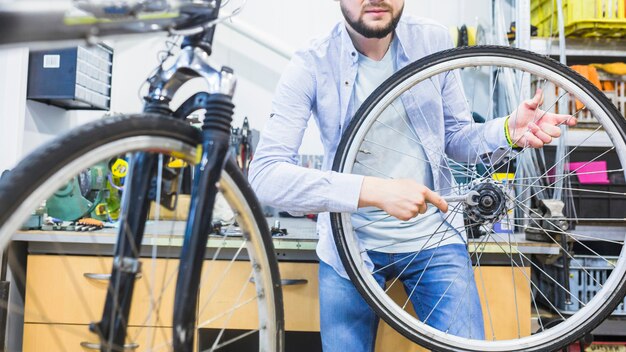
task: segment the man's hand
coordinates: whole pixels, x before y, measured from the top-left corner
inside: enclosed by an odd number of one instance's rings
[[[414,217],[427,211],[427,203],[431,203],[443,212],[447,212],[448,208],[447,202],[440,196],[428,188],[410,179],[389,180],[373,177],[366,176],[362,185],[359,200],[359,207],[374,206],[401,220],[406,221]]]
[[[536,94],[531,100],[524,101],[516,110],[512,112],[508,121],[509,134],[513,143],[520,147],[528,147],[539,148],[551,142],[553,138],[559,138],[561,133],[559,125],[564,124],[570,126],[574,126],[577,122],[576,118],[571,115],[556,114],[543,111],[539,107],[543,101],[543,97],[541,89],[537,89]]]

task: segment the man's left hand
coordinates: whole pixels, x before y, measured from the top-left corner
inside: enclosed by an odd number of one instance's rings
[[[561,134],[560,125],[575,126],[577,122],[576,118],[571,115],[556,114],[544,111],[539,108],[543,101],[542,89],[537,89],[535,96],[532,99],[524,101],[516,110],[512,112],[508,120],[509,134],[512,142],[519,147],[526,147],[539,148],[552,142],[553,138],[558,138]]]

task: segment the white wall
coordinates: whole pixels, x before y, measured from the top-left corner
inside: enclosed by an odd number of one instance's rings
[[[249,116],[253,128],[262,129],[270,110],[272,92],[282,69],[287,61],[275,55],[268,54],[267,49],[258,46],[229,29],[223,26],[217,32],[216,58],[235,68],[239,75],[240,81],[236,98],[237,110],[236,117]],[[244,11],[236,18],[262,32],[264,36],[274,37],[284,46],[294,49],[305,47],[312,38],[327,34],[334,24],[342,19],[338,1],[330,0],[307,1],[303,0],[283,0],[257,1],[249,0]],[[437,1],[405,0],[405,13],[432,18],[447,26],[458,26],[465,24],[474,26],[478,23],[489,24],[491,16],[491,0],[474,0],[470,2],[462,0],[441,0]],[[303,154],[322,154],[322,149],[317,128],[311,120],[300,151]],[[241,2],[232,0],[236,4]]]
[[[26,101],[26,105],[24,123],[24,130],[22,146],[22,155],[25,155],[32,151],[43,143],[77,126],[94,120],[99,118],[103,115],[103,111],[94,111],[66,110],[53,106],[33,101]]]
[[[0,137],[3,152],[0,156],[0,169],[11,167],[20,157],[45,141],[74,126],[99,117],[103,112],[69,111],[34,102],[25,103],[27,56],[25,49],[0,50]],[[213,59],[217,64],[232,66],[239,78],[235,102],[237,107],[235,113],[235,124],[240,125],[244,117],[248,117],[253,128],[262,129],[270,111],[272,93],[288,60],[225,26],[217,28]],[[338,2],[333,0],[249,0],[244,11],[235,19],[246,24],[265,37],[273,38],[280,46],[293,50],[306,46],[310,39],[325,34],[341,17]],[[157,63],[157,53],[165,48],[165,35],[154,35],[149,38],[138,38],[108,41],[115,49],[111,107],[113,112],[139,112],[142,105],[139,95],[139,88]],[[446,0],[430,1],[406,0],[405,12],[432,18],[448,26],[455,26],[463,24],[490,23],[491,0]],[[306,135],[300,153],[305,154],[321,154],[322,150],[317,131],[314,125]],[[202,87],[202,82],[195,82],[188,87],[189,92]],[[225,12],[242,0],[231,0]]]
[[[0,50],[0,70],[2,70],[0,77],[0,151],[0,173],[4,170],[12,167],[18,160],[22,153],[22,146],[24,126],[24,117],[26,89],[25,81],[28,67],[28,50],[24,48],[18,48],[16,49]]]

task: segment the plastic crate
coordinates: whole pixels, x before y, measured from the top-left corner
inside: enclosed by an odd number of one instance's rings
[[[617,108],[621,115],[626,118],[626,81],[624,76],[611,76],[603,73],[599,73],[601,88],[603,92]],[[588,109],[581,110],[582,104],[574,99],[570,99],[568,106],[566,106],[567,111],[560,112],[557,104],[550,104],[550,112],[570,114],[576,113],[578,123],[575,128],[596,128],[600,124]],[[545,102],[555,102],[562,93],[557,91],[553,84],[547,84],[544,88]]]
[[[606,342],[594,341],[592,344],[581,350],[580,346],[578,342],[571,345],[567,347],[567,352],[621,352],[626,351],[626,342]]]
[[[546,297],[550,298],[553,305],[563,314],[573,314],[581,308],[581,301],[584,305],[591,300],[600,289],[600,285],[606,281],[611,272],[613,267],[601,258],[579,255],[570,260],[570,271],[569,278],[570,292],[577,298],[571,297],[571,304],[566,304],[565,291],[554,283],[553,279],[562,282],[563,267],[562,262],[558,262],[545,266],[545,274],[540,274],[539,288]],[[626,299],[625,297],[612,314],[618,316],[626,316]],[[604,256],[609,262],[614,263],[617,261],[617,257]],[[548,274],[552,279],[544,276]]]
[[[576,212],[576,216],[580,219],[580,223],[584,224],[584,218],[593,219],[598,218],[600,219],[609,218],[617,220],[624,218],[624,210],[626,207],[626,196],[623,195],[626,190],[626,185],[614,184],[605,185],[597,184],[585,184],[581,186],[572,183],[572,197],[574,208]],[[578,186],[588,191],[577,191]],[[594,220],[593,223],[599,224],[603,221]]]
[[[601,75],[601,81],[604,93],[612,102],[617,108],[621,115],[626,117],[626,81],[619,79],[614,79]],[[592,116],[591,112],[587,110],[582,110],[577,116],[578,122],[583,127],[594,127],[598,125],[598,121]],[[574,101],[570,101],[570,109],[569,113],[571,114],[579,110]]]
[[[566,36],[587,37],[626,37],[626,2],[623,0],[563,0],[563,11],[565,32]],[[555,36],[558,32],[557,7],[557,0],[531,0],[531,18],[532,24],[538,27],[538,35],[544,37]]]

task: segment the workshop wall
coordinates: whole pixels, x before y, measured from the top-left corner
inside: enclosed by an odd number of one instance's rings
[[[4,126],[0,131],[0,139],[4,153],[0,157],[0,170],[11,167],[19,158],[47,140],[73,127],[103,116],[101,111],[68,111],[25,99],[27,60],[26,49],[0,49],[0,69],[5,87],[0,87],[0,111]],[[213,58],[216,63],[233,67],[239,79],[235,102],[235,126],[240,125],[244,117],[248,117],[252,128],[261,130],[270,112],[272,94],[284,67],[289,60],[226,26],[220,26],[217,31]],[[329,0],[315,1],[295,0],[272,0],[268,1],[249,1],[244,11],[234,19],[253,29],[255,33],[271,40],[277,45],[291,52],[306,45],[314,37],[325,34],[341,17],[338,1]],[[139,112],[142,105],[139,88],[158,61],[158,52],[165,49],[165,35],[155,35],[149,39],[139,38],[106,41],[115,49],[113,72],[111,113]],[[465,24],[490,23],[491,0],[472,1],[470,5],[461,0],[420,1],[406,0],[405,12],[432,18],[448,26]],[[305,154],[322,154],[322,149],[317,128],[310,128],[306,135],[300,153]],[[184,89],[190,93],[203,86],[199,79]],[[224,13],[241,1],[231,0]]]

